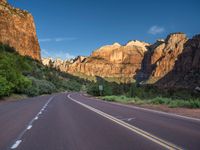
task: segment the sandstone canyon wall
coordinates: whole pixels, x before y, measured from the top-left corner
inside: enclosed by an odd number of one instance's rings
[[[174,68],[175,63],[178,58],[179,55],[183,52],[184,46],[188,39],[186,35],[182,33],[175,33],[167,36],[168,37],[164,40],[159,40],[154,44],[149,47],[149,51],[146,54],[144,59],[143,60],[143,67],[141,72],[143,76],[142,80],[145,80],[146,78],[146,83],[152,84],[164,77],[167,74]]]
[[[120,82],[127,83],[137,81],[142,84],[152,84],[156,85],[160,87],[174,87],[175,85],[186,88],[194,88],[200,86],[200,36],[198,35],[192,39],[188,39],[184,33],[174,33],[167,36],[166,40],[159,40],[153,44],[149,44],[144,42],[138,41],[130,41],[125,45],[121,45],[117,43],[110,45],[104,46],[96,50],[88,57],[82,57],[80,56],[73,60],[69,61],[55,60],[47,59],[43,59],[43,63],[48,66],[50,65],[62,71],[67,72],[74,75],[81,76],[93,76],[91,77],[99,76],[103,78],[115,78]]]
[[[16,8],[14,8],[8,4],[6,0],[0,0],[0,43],[8,45],[11,47],[15,48],[18,53],[24,56],[29,56],[37,60],[41,60],[40,52],[40,48],[36,33],[35,24],[34,25],[34,20],[31,14],[26,11],[21,10]]]
[[[200,83],[200,35],[197,35],[190,39],[184,44],[184,47],[181,54],[177,57],[175,64],[172,70],[161,79],[154,84],[160,87],[175,88],[195,89],[198,89],[199,91]]]
[[[126,82],[124,83],[130,82],[135,79],[135,76],[137,72],[141,69],[141,64],[145,53],[149,44],[147,43],[142,42],[138,41],[130,41],[125,45],[123,46],[117,43],[115,43],[111,45],[104,46],[96,50],[88,57],[84,57],[80,56],[78,57],[71,63],[67,61],[63,61],[63,62],[60,60],[50,61],[53,66],[58,69],[62,71],[70,73],[75,75],[84,76],[84,75],[93,77],[97,76],[105,78],[112,78],[116,81],[117,80],[121,82]],[[43,59],[44,64],[46,65],[47,63],[49,59]]]

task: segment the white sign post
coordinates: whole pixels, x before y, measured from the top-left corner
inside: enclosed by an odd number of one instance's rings
[[[103,85],[99,85],[100,96],[102,96],[103,89]]]

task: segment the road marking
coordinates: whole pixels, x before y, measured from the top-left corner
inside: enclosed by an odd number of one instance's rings
[[[136,118],[129,118],[128,121],[130,121]]]
[[[19,140],[15,142],[15,144],[10,148],[12,149],[16,149],[22,141],[23,140]]]
[[[86,108],[106,118],[126,128],[132,131],[133,132],[138,134],[158,144],[164,147],[165,148],[172,150],[181,150],[181,148],[169,142],[159,138],[143,130],[138,128],[123,121],[112,116],[101,111],[90,106],[80,102],[74,99],[69,95],[71,94],[68,94],[67,97],[71,100],[80,105],[81,105]]]
[[[27,128],[27,130],[30,130],[32,127],[32,125],[29,125]]]
[[[122,121],[128,121],[128,122],[130,121],[137,118],[124,118],[119,120],[122,120]],[[119,119],[119,118],[118,118]]]
[[[125,107],[132,108],[140,110],[142,110],[155,113],[165,115],[179,118],[189,120],[200,122],[200,119],[191,117],[184,116],[173,113],[161,112],[163,111],[154,110],[146,108],[139,107],[135,106],[131,106],[127,105],[114,102],[110,102],[108,103],[113,104]],[[98,99],[97,101],[99,101]]]
[[[182,119],[195,121],[200,122],[200,119],[191,117],[187,117],[187,116],[180,115],[173,113],[165,112],[157,110],[154,110],[146,108],[139,107],[131,105],[132,106],[128,105],[115,102],[111,102],[105,101],[101,99],[92,98],[84,95],[85,94],[79,94],[86,97],[89,99],[99,101],[104,103],[108,103],[124,107],[132,108],[135,109],[142,110],[155,113],[169,116],[180,118]]]
[[[49,99],[41,109],[39,113],[29,122],[27,128],[23,130],[17,138],[15,143],[9,148],[11,149],[15,149],[19,146],[22,141],[22,139],[26,132],[32,128],[32,124],[33,124],[35,120],[37,120],[39,115],[43,113],[41,112],[44,111],[44,106],[46,106],[47,107],[49,103],[53,100],[54,96],[50,98]]]

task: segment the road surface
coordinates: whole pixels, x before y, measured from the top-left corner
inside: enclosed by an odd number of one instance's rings
[[[42,96],[14,102],[0,102],[0,150],[9,150],[13,149],[20,150],[135,150],[151,150],[174,149],[200,150],[200,120],[188,118],[170,114],[157,112],[139,108],[101,101],[84,95],[80,93],[60,93],[55,95]]]

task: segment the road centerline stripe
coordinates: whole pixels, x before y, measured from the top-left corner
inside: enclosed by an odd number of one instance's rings
[[[32,125],[29,125],[27,128],[27,130],[30,130],[32,127]]]
[[[23,140],[17,140],[13,146],[12,145],[11,149],[16,149],[22,141]]]
[[[44,110],[42,110],[44,106],[46,106],[53,100],[54,96],[53,96],[50,98],[49,99],[41,109],[37,115],[29,122],[27,128],[26,128],[20,133],[15,142],[10,148],[11,149],[15,149],[19,146],[22,141],[22,139],[26,132],[31,129],[33,125],[31,124],[35,123],[33,122],[37,120],[39,115],[43,113],[41,112]]]
[[[136,127],[125,122],[110,115],[101,111],[90,106],[76,100],[77,99],[72,98],[70,94],[68,94],[67,97],[71,100],[80,105],[98,114],[116,123],[132,131],[133,132],[138,134],[164,147],[171,150],[181,150],[181,148],[169,142],[159,138],[143,130]]]

